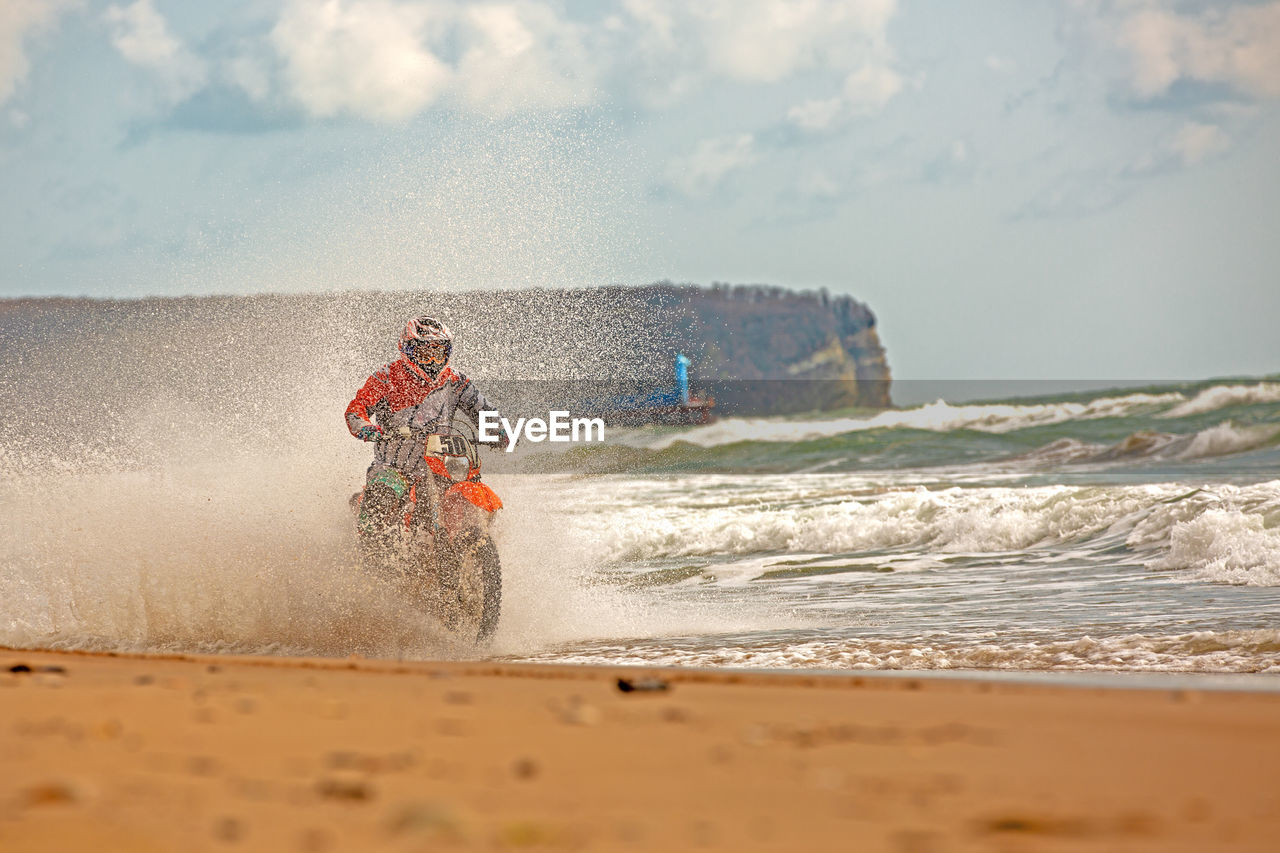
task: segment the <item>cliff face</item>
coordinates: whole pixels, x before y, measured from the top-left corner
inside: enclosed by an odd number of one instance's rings
[[[867,306],[847,296],[832,297],[824,291],[797,292],[775,287],[716,285],[710,288],[680,287],[665,284],[653,287],[653,302],[666,305],[675,340],[694,360],[695,376],[714,387],[726,409],[748,413],[781,413],[857,406],[882,408],[890,405],[891,377],[885,353],[877,334],[875,316]]]

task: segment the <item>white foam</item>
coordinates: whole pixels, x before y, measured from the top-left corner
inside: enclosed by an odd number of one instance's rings
[[[1276,507],[1268,516],[1231,509],[1210,509],[1190,519],[1175,522],[1170,529],[1168,553],[1148,563],[1149,568],[1160,570],[1187,570],[1200,579],[1233,584],[1255,586],[1280,586],[1280,525],[1280,507]]]
[[[1052,451],[1066,439],[1016,459],[1040,463],[1039,454],[1045,452],[1055,464],[1147,458],[1201,459],[1240,453],[1264,447],[1280,436],[1280,425],[1264,424],[1243,426],[1227,421],[1191,434],[1164,433],[1146,430],[1133,433],[1110,447],[1091,449],[1086,456],[1086,446],[1064,449],[1075,454],[1074,459],[1065,452],[1053,456]]]
[[[973,487],[892,489],[853,496],[833,488],[841,476],[825,475],[813,484],[809,498],[788,491],[796,485],[786,477],[707,477],[706,489],[694,489],[689,481],[604,480],[580,484],[577,501],[566,505],[565,535],[583,543],[603,563],[708,556],[748,558],[756,554],[844,554],[892,549],[911,554],[992,554],[1051,548],[1078,541],[1087,553],[1092,542],[1123,543],[1133,552],[1133,560],[1153,568],[1188,570],[1194,579],[1258,585],[1280,585],[1280,481],[1243,486],[1221,485],[1205,491],[1177,483],[1097,487],[1050,486],[1023,488]],[[735,563],[735,573],[755,564]]]
[[[1213,411],[1230,406],[1280,402],[1280,383],[1260,383],[1256,385],[1241,385],[1215,386],[1202,390],[1193,398],[1173,407],[1160,416],[1168,418],[1179,418]]]
[[[1263,446],[1280,435],[1280,425],[1266,425],[1240,426],[1228,421],[1205,429],[1195,434],[1187,445],[1179,454],[1183,459],[1204,458],[1242,452]]]
[[[1185,396],[1175,393],[1162,394],[1134,394],[1101,398],[1085,403],[954,405],[941,400],[912,409],[885,411],[868,418],[836,418],[820,420],[793,420],[773,418],[727,418],[709,425],[662,435],[647,446],[653,449],[662,449],[680,441],[707,447],[746,441],[796,442],[865,430],[906,428],[944,432],[964,429],[1000,433],[1068,421],[1118,417],[1183,401]]]
[[[1060,670],[1162,672],[1280,672],[1280,630],[1263,629],[1244,631],[1203,632],[1169,635],[1082,636],[1063,640],[1017,640],[935,637],[916,639],[856,638],[791,643],[770,641],[719,647],[712,643],[683,648],[662,644],[632,643],[625,646],[603,645],[547,653],[527,659],[568,663],[664,666],[853,670],[935,670],[964,669],[1022,671]]]
[[[776,478],[741,478],[744,494],[726,493],[719,502],[704,501],[694,509],[685,502],[645,499],[645,481],[614,481],[596,484],[592,500],[612,508],[606,513],[582,513],[570,522],[579,536],[598,544],[601,560],[612,561],[707,555],[743,555],[767,551],[837,553],[909,546],[923,550],[952,553],[1018,550],[1105,531],[1119,520],[1187,490],[1177,485],[1101,488],[1076,487],[903,489],[852,498],[791,502],[770,491]]]

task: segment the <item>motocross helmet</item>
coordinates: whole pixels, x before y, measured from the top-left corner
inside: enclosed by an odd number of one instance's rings
[[[416,367],[431,378],[435,378],[448,363],[452,347],[452,333],[444,323],[434,318],[424,315],[409,320],[400,336],[399,349],[412,366]]]

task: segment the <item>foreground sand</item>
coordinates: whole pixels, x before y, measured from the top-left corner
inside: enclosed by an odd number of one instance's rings
[[[435,849],[1130,850],[1280,850],[1280,694],[1062,688],[973,681],[661,671],[667,690],[620,691],[617,678],[645,679],[643,670],[219,657],[120,656],[0,650],[0,850],[426,850]]]

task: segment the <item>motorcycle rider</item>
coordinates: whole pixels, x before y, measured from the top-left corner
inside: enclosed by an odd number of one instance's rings
[[[456,412],[460,411],[477,426],[480,412],[496,410],[467,377],[449,366],[454,335],[441,320],[424,315],[408,320],[399,339],[400,358],[376,370],[356,394],[344,413],[351,435],[374,444],[375,458],[368,470],[360,514],[360,527],[368,544],[376,549],[380,540],[403,519],[413,485],[427,482],[438,489],[437,479],[424,462],[424,434],[449,432]],[[393,435],[403,427],[412,429],[415,437]],[[499,446],[506,446],[505,434]]]

